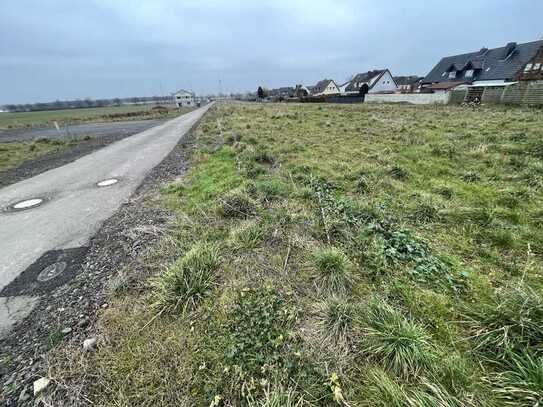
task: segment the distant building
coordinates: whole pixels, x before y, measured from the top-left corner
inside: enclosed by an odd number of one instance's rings
[[[268,95],[272,97],[281,98],[289,98],[294,96],[295,92],[295,88],[289,87],[280,87],[282,88],[273,89],[269,90]]]
[[[310,92],[309,88],[301,84],[297,84],[295,87],[294,92],[294,96],[300,98],[306,97],[310,95],[311,92]]]
[[[423,77],[416,76],[394,76],[394,80],[397,86],[398,91],[402,93],[412,93],[416,91],[420,85],[420,83]]]
[[[477,86],[505,86],[514,80],[522,70],[526,68],[528,63],[540,53],[543,46],[543,40],[520,44],[511,42],[502,47],[490,49],[484,48],[474,52],[445,57],[441,59],[422,81],[424,87],[431,87],[439,83],[451,83],[458,82],[458,84],[466,83]]]
[[[310,89],[312,96],[335,95],[340,93],[339,87],[337,85],[332,79],[325,79],[318,82],[315,86]]]
[[[543,81],[543,46],[541,46],[535,56],[528,61],[519,71],[515,76],[514,80],[523,81]]]
[[[344,88],[344,93],[349,94],[359,94],[361,87],[365,84],[368,88],[368,93],[391,93],[397,90],[396,82],[388,69],[381,70],[374,70],[364,73],[360,73],[356,75],[348,82]]]
[[[175,103],[177,107],[192,107],[196,106],[196,101],[195,94],[192,92],[182,89],[173,94],[174,100]]]

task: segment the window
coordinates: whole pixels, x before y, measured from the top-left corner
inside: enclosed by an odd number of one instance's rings
[[[534,70],[532,71],[539,71],[541,67],[542,64],[540,63],[535,63],[532,69]]]
[[[445,77],[447,74],[447,72],[443,72],[442,77]]]
[[[465,71],[465,77],[468,78],[472,78],[474,73],[474,70],[472,69],[470,69]]]
[[[526,65],[524,71],[525,72],[529,72],[532,68],[533,65],[530,63]]]
[[[449,72],[448,78],[451,79],[457,78],[456,77],[456,72],[454,71],[450,71],[452,72]]]

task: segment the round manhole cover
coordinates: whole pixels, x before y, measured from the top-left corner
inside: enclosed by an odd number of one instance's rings
[[[108,179],[98,182],[97,185],[99,187],[105,187],[113,185],[117,183],[118,183],[119,180],[115,178],[110,178],[112,179]]]
[[[29,209],[37,206],[43,203],[44,200],[41,198],[31,198],[33,199],[24,200],[16,203],[12,205],[11,209],[20,210]]]
[[[36,279],[41,282],[45,282],[51,280],[61,274],[66,268],[67,264],[64,262],[58,262],[51,264],[43,269],[39,274]]]

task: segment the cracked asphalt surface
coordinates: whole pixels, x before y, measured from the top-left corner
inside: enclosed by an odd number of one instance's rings
[[[20,277],[24,274],[33,275],[35,272],[23,273],[36,262],[44,267],[57,260],[51,253],[64,253],[67,249],[84,248],[106,220],[131,196],[149,172],[165,158],[181,139],[212,105],[210,104],[160,125],[117,142],[68,164],[4,188],[0,190],[0,284],[0,336],[8,332],[11,326],[30,312],[32,308],[32,298],[26,292],[15,301],[18,292],[13,286],[26,286]],[[9,209],[17,202],[33,198],[43,198],[45,203],[31,209],[19,211]],[[96,183],[111,178],[119,179],[119,183],[106,187],[98,187]],[[45,257],[47,261],[37,262]],[[6,308],[9,302],[9,313]]]

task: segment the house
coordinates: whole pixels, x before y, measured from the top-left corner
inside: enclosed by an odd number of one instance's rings
[[[517,73],[514,79],[518,81],[543,81],[543,46],[538,49],[538,50],[534,57],[529,60]]]
[[[284,98],[288,98],[293,97],[295,93],[295,89],[291,87],[280,87],[282,88],[272,89],[267,94],[272,97]]]
[[[520,44],[511,42],[502,47],[490,49],[483,48],[475,52],[443,57],[422,81],[423,87],[430,89],[437,84],[446,83],[467,83],[471,85],[482,87],[493,86],[504,86],[513,81],[517,75],[534,57],[540,53],[543,46],[543,40]]]
[[[340,91],[336,83],[331,79],[325,79],[320,81],[310,90],[312,96],[335,95],[340,94]]]
[[[310,89],[307,87],[301,84],[297,84],[295,87],[294,92],[294,96],[298,98],[301,98],[309,96],[311,93]]]
[[[410,76],[394,76],[394,82],[396,83],[398,91],[402,93],[412,93],[418,89],[420,82],[423,78],[415,75]]]
[[[345,88],[344,94],[358,94],[362,86],[367,85],[368,89],[368,93],[391,93],[397,90],[396,82],[388,69],[381,70],[374,70],[364,73],[360,73],[356,75],[350,80]]]
[[[192,107],[196,106],[195,94],[192,92],[182,89],[173,94],[174,100],[175,103],[177,107]]]

